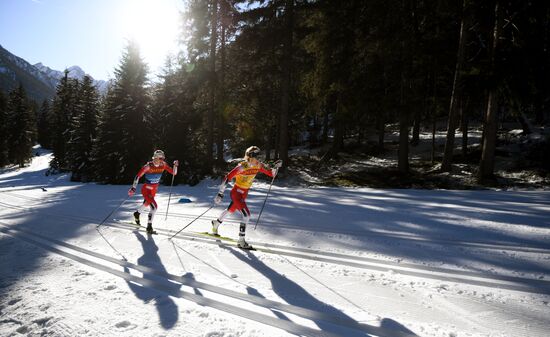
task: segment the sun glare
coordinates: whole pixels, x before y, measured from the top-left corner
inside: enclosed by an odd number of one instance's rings
[[[177,6],[182,1],[174,0],[128,0],[123,2],[123,6],[120,7],[120,16],[119,29],[123,38],[134,40],[139,44],[142,56],[153,74],[158,73],[159,68],[163,66],[167,56],[177,52],[177,39],[179,31],[179,13],[181,9]]]

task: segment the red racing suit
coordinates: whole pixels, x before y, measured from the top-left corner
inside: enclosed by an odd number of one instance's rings
[[[225,176],[224,180],[224,184],[235,178],[235,184],[230,194],[231,196],[231,202],[227,210],[232,213],[239,209],[245,217],[250,217],[250,212],[245,201],[249,190],[252,185],[256,175],[260,172],[273,178],[273,174],[271,170],[265,168],[264,164],[259,162],[256,166],[246,161],[243,161]]]
[[[145,181],[141,189],[141,192],[144,198],[143,206],[148,206],[150,205],[152,209],[157,209],[157,204],[155,200],[154,200],[162,174],[165,171],[173,175],[177,174],[166,162],[162,161],[158,167],[152,162],[154,161],[149,161],[142,167],[136,176],[134,182],[134,186],[136,186],[140,178],[144,176]]]

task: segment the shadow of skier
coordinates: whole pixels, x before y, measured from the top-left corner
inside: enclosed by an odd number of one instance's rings
[[[350,321],[350,326],[361,324],[338,309],[328,304],[321,301],[307,291],[300,285],[280,274],[260,260],[252,253],[246,251],[242,255],[242,251],[233,248],[223,247],[240,260],[246,263],[262,274],[271,281],[272,288],[275,293],[289,304],[325,313],[346,321]],[[359,330],[355,327],[346,327],[342,325],[338,325],[319,319],[314,321],[321,330],[341,335],[345,335],[347,337],[370,336],[367,332]]]
[[[147,303],[153,301],[158,313],[161,326],[166,330],[172,328],[177,322],[179,317],[178,308],[174,301],[167,295],[161,292],[147,288],[131,282],[127,282],[130,289],[135,293],[136,297]],[[138,231],[133,231],[136,237],[143,247],[143,255],[137,261],[137,265],[144,266],[163,272],[167,272],[158,254],[158,248],[152,235],[145,237]],[[157,277],[144,273],[142,278],[160,281]],[[174,283],[170,283],[175,290],[181,287]],[[125,272],[129,273],[128,269],[124,268]]]

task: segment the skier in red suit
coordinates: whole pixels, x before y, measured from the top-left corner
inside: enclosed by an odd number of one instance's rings
[[[179,162],[175,160],[173,169],[164,161],[165,157],[163,150],[156,150],[153,155],[152,160],[146,163],[139,171],[135,178],[132,187],[128,190],[128,195],[131,196],[135,193],[140,177],[144,176],[145,182],[141,188],[141,192],[144,198],[143,204],[140,207],[134,214],[136,224],[140,225],[140,213],[143,213],[149,206],[150,210],[148,216],[147,233],[152,234],[154,233],[152,222],[158,206],[154,198],[156,194],[161,177],[164,171],[166,171],[172,175],[176,175]]]

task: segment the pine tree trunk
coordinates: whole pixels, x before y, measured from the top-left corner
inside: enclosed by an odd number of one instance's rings
[[[409,162],[408,158],[409,154],[409,111],[406,102],[406,80],[404,71],[403,69],[401,76],[401,93],[399,109],[399,134],[398,157],[398,168],[399,172],[404,173],[409,173]]]
[[[225,127],[224,129],[223,106],[221,105],[225,104],[225,75],[226,53],[226,20],[222,17],[220,56],[221,59],[219,73],[220,73],[219,84],[219,93],[218,107],[216,116],[217,122],[217,137],[216,141],[217,155],[217,163],[221,165],[225,162],[224,157],[224,135]],[[225,7],[227,3],[222,1],[222,7]],[[228,12],[225,9],[223,12],[224,13]]]
[[[383,153],[384,149],[385,124],[384,117],[380,112],[377,116],[377,122],[378,142],[378,153]]]
[[[265,160],[267,161],[271,160],[272,141],[273,135],[273,128],[269,128],[268,131],[268,133],[265,138],[265,147],[264,145],[265,151]]]
[[[322,131],[321,140],[321,144],[324,145],[328,143],[329,123],[329,100],[327,97],[325,100],[323,115]]]
[[[463,160],[466,160],[468,153],[468,136],[469,120],[467,111],[468,105],[467,103],[463,102],[462,103],[460,109],[461,110],[461,114],[462,140],[462,154]]]
[[[215,67],[216,59],[217,27],[218,1],[216,0],[212,0],[211,26],[210,47],[210,57],[209,61],[210,65],[210,98],[207,121],[207,159],[206,157],[207,165],[207,172],[211,172],[212,168],[213,160],[214,132],[214,124],[216,113],[216,71]]]
[[[414,112],[413,129],[412,134],[411,145],[416,146],[419,144],[420,128],[420,112],[417,107]]]
[[[535,122],[539,125],[544,123],[548,108],[547,101],[548,81],[544,81],[542,85],[542,89],[537,100],[539,104],[536,104],[536,113]],[[542,49],[547,59],[550,57],[550,7],[547,7],[545,14],[544,12],[543,27],[543,34]],[[548,74],[548,63],[544,62],[541,66],[541,74]]]
[[[465,61],[464,53],[467,39],[466,31],[467,31],[466,23],[467,15],[466,11],[467,9],[467,0],[463,0],[462,16],[459,39],[459,43],[452,91],[449,112],[447,134],[443,158],[441,166],[441,171],[446,172],[451,171],[452,167],[453,156],[455,135],[455,131],[457,126],[458,116],[458,107],[460,104],[462,93],[462,73]]]
[[[485,120],[484,137],[478,178],[479,182],[483,182],[494,177],[495,155],[497,131],[498,100],[497,85],[493,84],[489,91],[487,103],[487,110]],[[494,78],[495,70],[495,60],[501,29],[501,11],[500,0],[495,0],[495,20],[493,32],[493,39],[490,51],[490,76]]]
[[[409,173],[409,162],[408,158],[409,154],[409,112],[405,106],[401,104],[399,117],[400,133],[399,137],[398,158],[398,170],[402,173]]]
[[[401,44],[401,85],[399,121],[400,133],[399,137],[398,160],[398,171],[405,174],[409,173],[409,135],[411,111],[412,99],[414,96],[412,79],[415,67],[414,60],[419,39],[419,25],[417,19],[417,4],[415,0],[410,1],[403,1],[403,7],[405,16],[402,18],[403,22],[403,38]]]
[[[281,105],[279,133],[279,148],[278,146],[279,157],[283,162],[283,170],[288,164],[289,133],[288,130],[290,103],[291,76],[293,39],[293,25],[294,0],[286,0],[285,7],[285,32],[283,64],[282,91],[281,96]]]
[[[434,105],[434,109],[432,113],[432,134],[431,159],[432,165],[435,164],[436,143],[436,123],[437,119],[436,116],[435,103]]]
[[[343,135],[344,137],[343,123],[341,119],[342,97],[342,93],[338,93],[336,101],[336,109],[334,121],[334,135],[331,157],[336,157],[343,147]]]

